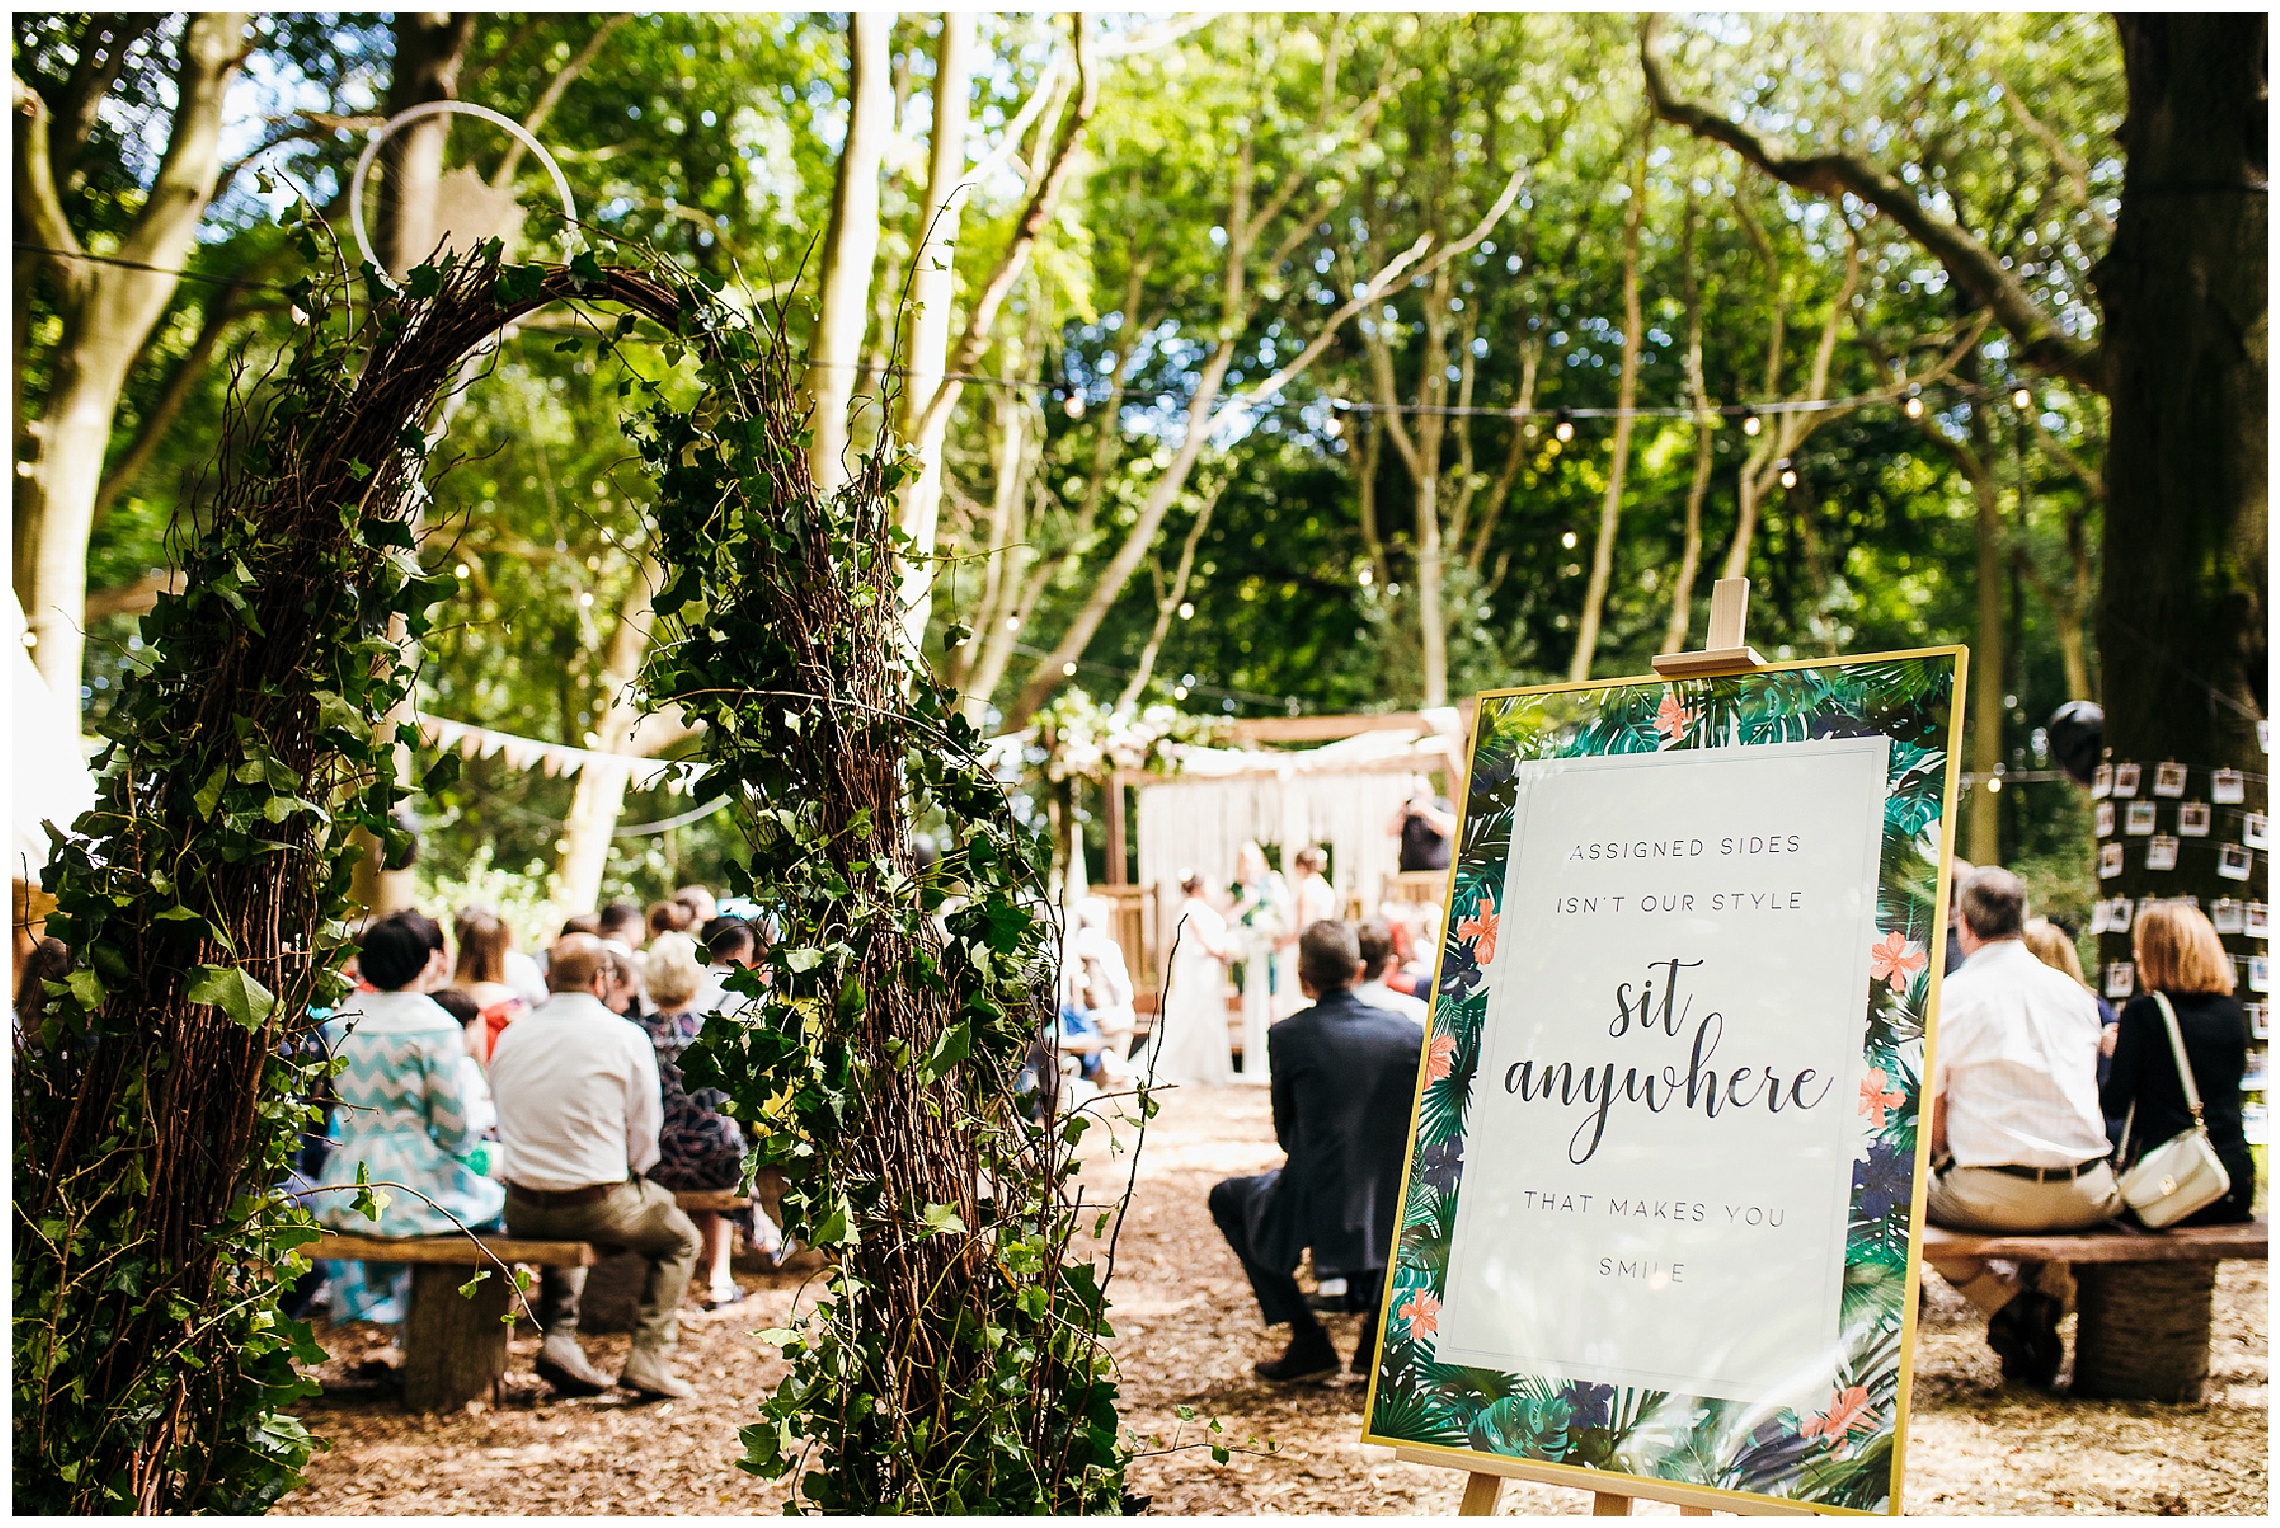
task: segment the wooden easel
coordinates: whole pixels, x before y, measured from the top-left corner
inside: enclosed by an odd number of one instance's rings
[[[1549,1466],[1489,1457],[1467,1458],[1468,1477],[1459,1516],[1492,1516],[1504,1479],[1513,1478],[1593,1491],[1592,1516],[1630,1515],[1634,1499],[1674,1502],[1682,1516],[1708,1516],[1720,1508],[1740,1514],[1805,1514],[1809,1509],[1703,1487],[1634,1476],[1608,1477],[1602,1487],[1595,1473],[1571,1466]],[[1745,671],[1765,665],[1765,660],[1744,639],[1749,593],[1747,578],[1724,578],[1714,583],[1705,649],[1657,656],[1651,661],[1657,674],[1669,680]],[[1398,1448],[1396,1459],[1447,1469],[1454,1463],[1448,1451]]]

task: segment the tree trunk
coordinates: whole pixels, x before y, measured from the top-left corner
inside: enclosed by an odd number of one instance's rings
[[[1626,479],[1643,334],[1643,317],[1640,294],[1639,247],[1645,197],[1646,163],[1652,140],[1652,117],[1642,126],[1640,149],[1631,177],[1623,243],[1624,351],[1620,370],[1617,409],[1608,480],[1587,595],[1569,673],[1570,681],[1588,680],[1598,644],[1604,606],[1611,578],[1614,549]]]
[[[929,178],[910,294],[915,308],[901,410],[902,436],[918,452],[919,472],[900,491],[899,523],[916,544],[901,589],[907,633],[914,648],[923,644],[930,616],[934,566],[925,559],[935,547],[942,485],[942,455],[949,411],[930,411],[927,407],[945,372],[956,283],[954,266],[962,211],[974,22],[970,13],[945,12],[938,42]]]
[[[445,113],[414,122],[389,138],[379,154],[383,172],[375,250],[388,270],[399,278],[432,254],[443,232],[437,226],[437,192],[442,178],[451,118]],[[394,21],[392,74],[382,110],[391,117],[420,104],[456,98],[458,77],[477,17],[472,13],[399,13]]]
[[[566,908],[577,911],[597,906],[612,839],[621,813],[631,765],[616,757],[588,759],[579,772],[557,866],[558,894]],[[652,625],[652,597],[662,578],[660,567],[646,559],[638,568],[614,633],[600,680],[607,702],[592,748],[599,753],[632,757],[631,739],[642,712],[634,691]]]
[[[892,130],[889,43],[895,13],[857,11],[850,18],[850,109],[844,145],[838,165],[824,246],[818,310],[809,351],[809,393],[813,400],[811,470],[818,493],[833,494],[850,476],[845,458],[850,442],[848,421],[879,239],[879,170]]]
[[[1700,284],[1696,261],[1697,206],[1690,186],[1685,206],[1681,255],[1683,301],[1686,309],[1687,337],[1684,361],[1689,398],[1697,413],[1693,470],[1686,503],[1680,564],[1672,587],[1672,610],[1661,652],[1669,655],[1683,650],[1690,626],[1692,590],[1699,574],[1702,548],[1701,518],[1714,460],[1713,427],[1703,365]]]
[[[59,259],[61,333],[36,428],[37,455],[19,469],[15,507],[18,551],[14,582],[33,637],[35,664],[53,693],[75,698],[81,688],[87,543],[112,424],[128,372],[176,287],[175,271],[188,256],[219,170],[222,103],[240,62],[245,13],[193,13],[181,39],[173,126],[152,193],[116,253],[156,271]],[[15,180],[19,213],[45,247],[76,255],[80,246],[63,216],[50,170],[47,108],[34,94],[18,89]]]
[[[2268,883],[2269,861],[2260,850],[2252,881],[2217,877],[2219,845],[2239,842],[2243,814],[2266,811],[2268,760],[2257,731],[2267,709],[2268,411],[2266,125],[2267,17],[2248,13],[2117,16],[2130,98],[2121,138],[2128,157],[2116,239],[2092,274],[2105,312],[2103,363],[2111,412],[2098,617],[2106,743],[2115,762],[2139,762],[2147,779],[2165,759],[2188,765],[2187,799],[2207,800],[2207,769],[2228,765],[2247,774],[2247,801],[2216,809],[2212,836],[2182,839],[2175,871],[2148,871],[2134,841],[2126,845],[2122,875],[2102,882],[2106,896],[2255,897]],[[2105,935],[2104,959],[2129,960],[2129,934]],[[2264,954],[2263,944],[2227,936],[2235,955]]]
[[[984,589],[978,608],[980,656],[964,692],[968,719],[978,727],[1007,668],[1026,617],[1019,600],[1030,558],[1019,529],[1027,486],[1027,406],[1020,389],[1008,386],[999,389],[996,405],[999,426],[994,489],[985,543],[980,550],[984,560]],[[1004,377],[1009,384],[1021,374],[1023,345],[1009,337],[1004,348]]]
[[[1983,399],[1971,405],[1971,439],[1977,469],[1967,472],[1976,507],[1976,643],[1972,654],[1969,722],[1971,771],[1979,778],[1968,795],[1966,858],[1976,865],[2001,865],[2000,796],[1992,780],[2003,760],[2007,713],[2004,701],[2007,678],[2005,584],[2006,540],[1997,487],[1988,466],[1990,444],[1986,422],[1987,405]]]

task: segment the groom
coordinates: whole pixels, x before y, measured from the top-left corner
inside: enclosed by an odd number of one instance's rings
[[[1317,1378],[1336,1372],[1339,1357],[1292,1274],[1310,1247],[1317,1279],[1344,1278],[1365,1321],[1351,1368],[1364,1373],[1394,1237],[1404,1151],[1424,1033],[1417,1021],[1360,1002],[1352,990],[1360,969],[1357,936],[1345,923],[1325,919],[1307,927],[1299,937],[1299,983],[1313,1004],[1268,1030],[1273,1117],[1287,1163],[1276,1172],[1219,1182],[1210,1193],[1210,1212],[1247,1273],[1267,1325],[1291,1323],[1292,1339],[1280,1358],[1255,1365],[1261,1378],[1282,1383]]]

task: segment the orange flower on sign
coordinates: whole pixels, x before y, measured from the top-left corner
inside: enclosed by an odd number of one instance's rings
[[[1904,990],[1915,973],[1925,968],[1928,959],[1921,947],[1896,932],[1891,932],[1871,948],[1871,980],[1886,980],[1893,991]]]
[[[1437,1297],[1427,1292],[1420,1291],[1413,1294],[1397,1308],[1397,1314],[1408,1324],[1413,1338],[1421,1339],[1436,1335],[1441,1302]]]
[[[1692,725],[1696,717],[1696,713],[1682,704],[1676,690],[1667,692],[1657,711],[1655,721],[1656,730],[1667,740],[1673,739]]]
[[[1860,1088],[1859,1112],[1869,1117],[1873,1126],[1878,1129],[1883,1129],[1887,1111],[1898,1107],[1907,1100],[1903,1092],[1886,1092],[1887,1076],[1881,1068],[1870,1068],[1864,1076]]]
[[[1427,1084],[1435,1083],[1447,1077],[1452,1069],[1456,1043],[1453,1038],[1445,1034],[1435,1034],[1427,1049]]]
[[[1855,1431],[1874,1431],[1875,1423],[1865,1387],[1855,1386],[1834,1391],[1829,1411],[1803,1423],[1801,1434],[1807,1437],[1820,1437],[1836,1448],[1846,1440],[1848,1434]]]
[[[1484,968],[1494,960],[1498,920],[1494,893],[1484,893],[1474,915],[1456,924],[1456,933],[1459,938],[1473,941],[1476,960]]]

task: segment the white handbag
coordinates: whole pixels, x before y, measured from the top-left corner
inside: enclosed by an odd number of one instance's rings
[[[2186,1053],[2178,1021],[2167,995],[2157,992],[2151,994],[2162,1012],[2187,1104],[2194,1122],[2192,1128],[2147,1151],[2119,1180],[2120,1192],[2141,1223],[2154,1230],[2170,1226],[2223,1196],[2230,1189],[2229,1175],[2213,1149],[2205,1129],[2202,1103]],[[2125,1160],[2136,1106],[2133,1100],[2123,1133]]]

